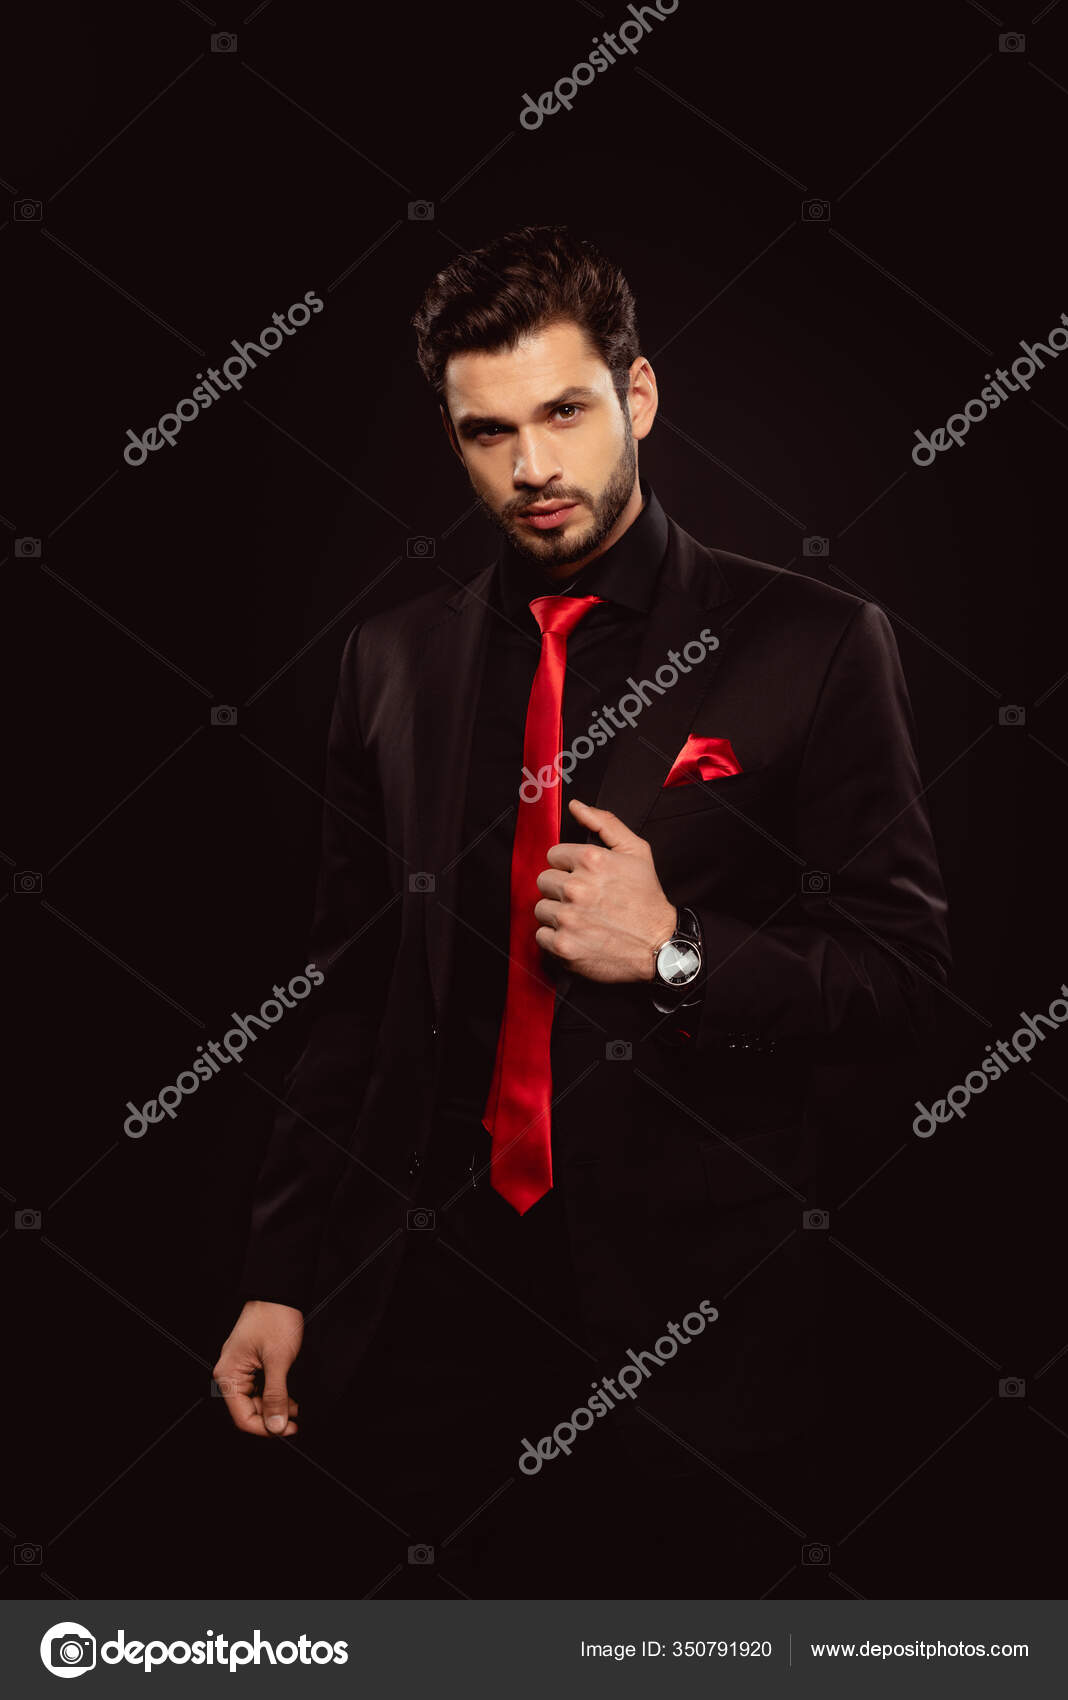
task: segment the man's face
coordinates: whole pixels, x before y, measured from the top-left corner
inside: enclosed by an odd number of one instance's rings
[[[656,405],[655,381],[645,360],[635,361],[632,373],[634,409],[628,418],[621,408],[607,367],[574,322],[560,322],[522,339],[515,349],[451,355],[445,371],[445,398],[458,449],[480,503],[513,546],[555,578],[602,549],[630,505],[633,509],[621,531],[640,508],[635,438],[647,433]]]

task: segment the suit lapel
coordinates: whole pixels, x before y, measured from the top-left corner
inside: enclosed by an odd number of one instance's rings
[[[726,588],[712,557],[670,521],[669,544],[656,599],[647,623],[632,678],[640,685],[648,681],[654,688],[644,693],[649,703],[636,716],[634,726],[619,731],[594,804],[615,814],[633,831],[639,832],[659,793],[677,755],[685,743],[701,700],[710,689],[726,637],[714,610],[727,599]],[[699,642],[702,629],[709,629],[719,642],[686,672],[673,666],[668,657],[673,650],[689,665],[683,653],[687,644]],[[661,695],[655,694],[657,669],[668,666],[678,674],[675,682],[666,684]],[[572,794],[582,795],[580,769],[572,782]],[[586,842],[600,842],[598,835],[589,832]]]
[[[424,633],[419,672],[420,687],[415,706],[415,723],[417,839],[423,857],[422,870],[434,876],[434,893],[424,905],[427,959],[436,1007],[440,1016],[450,964],[457,882],[455,858],[462,829],[463,811],[483,663],[490,622],[488,600],[494,569],[492,564],[449,599],[440,617]]]

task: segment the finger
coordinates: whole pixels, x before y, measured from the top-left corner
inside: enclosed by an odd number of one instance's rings
[[[560,901],[564,899],[565,879],[563,873],[559,870],[550,868],[545,870],[537,876],[536,884],[539,890],[548,898]]]
[[[265,1379],[261,1402],[263,1422],[268,1433],[281,1434],[287,1432],[290,1403],[286,1382],[286,1365],[269,1357],[265,1362]]]
[[[546,859],[551,869],[565,872],[574,870],[577,865],[577,853],[586,846],[571,842],[569,843],[559,843],[550,847],[546,854]]]
[[[564,905],[560,902],[546,898],[542,898],[535,904],[533,912],[534,916],[543,926],[555,930],[559,923],[559,918]]]
[[[255,1407],[257,1402],[249,1394],[233,1392],[223,1395],[235,1427],[245,1433],[266,1437],[267,1432],[264,1427],[262,1415]]]
[[[253,1407],[263,1422],[264,1415],[262,1407],[262,1394],[253,1394],[251,1398]],[[290,1396],[288,1400],[288,1417],[293,1420],[298,1415],[299,1407],[297,1401]],[[264,1427],[262,1432],[266,1435],[268,1431]]]
[[[567,805],[575,818],[583,825],[595,831],[609,848],[628,848],[643,841],[634,833],[612,812],[584,803],[577,799],[571,799]]]
[[[252,1406],[256,1413],[262,1417],[263,1413],[262,1408],[262,1396],[254,1393],[251,1397]],[[297,1401],[290,1395],[288,1403],[289,1413],[289,1417],[297,1417],[299,1410],[299,1406]]]

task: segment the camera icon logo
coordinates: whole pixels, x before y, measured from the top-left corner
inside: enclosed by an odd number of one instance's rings
[[[1026,1391],[1026,1384],[1023,1379],[1015,1377],[999,1379],[998,1386],[999,1397],[1021,1399],[1025,1397]]]
[[[998,49],[1000,53],[1019,54],[1026,51],[1026,35],[1014,31],[998,35]]]
[[[811,1209],[802,1212],[802,1227],[807,1230],[829,1230],[829,1212],[821,1209]]]
[[[40,1566],[43,1560],[43,1549],[39,1544],[25,1543],[19,1543],[12,1549],[12,1557],[14,1565],[31,1566]]]
[[[806,1543],[802,1548],[802,1564],[812,1566],[821,1565],[830,1565],[830,1548],[825,1543]]]
[[[226,1398],[240,1391],[235,1379],[225,1377],[218,1380],[213,1377],[210,1386],[210,1393],[212,1397]]]
[[[29,559],[40,559],[42,551],[40,538],[22,537],[15,540],[15,552],[16,558]]]
[[[17,222],[38,222],[42,219],[43,204],[39,201],[28,199],[20,199],[13,202],[13,219]]]
[[[1001,706],[998,711],[998,725],[1011,727],[1022,726],[1026,724],[1026,711],[1024,707],[1010,704]]]
[[[29,1209],[21,1209],[15,1211],[14,1220],[15,1230],[28,1231],[40,1231],[42,1224],[42,1215],[39,1210]]]
[[[232,727],[236,725],[238,716],[236,706],[219,704],[213,707],[210,712],[210,725],[221,727]]]
[[[802,875],[801,884],[801,890],[804,895],[827,895],[830,890],[830,878],[827,872],[822,870],[809,869]]]
[[[436,888],[436,875],[424,871],[411,874],[408,883],[410,892],[417,893],[433,892]]]
[[[828,223],[830,219],[830,203],[822,199],[808,199],[802,202],[802,220],[806,222],[813,222]]]
[[[20,895],[40,895],[43,887],[42,875],[38,871],[26,870],[18,870],[13,877],[13,893]]]
[[[425,559],[435,557],[436,553],[435,539],[427,536],[415,536],[407,539],[406,546],[407,557],[413,559]]]
[[[408,1563],[415,1565],[429,1565],[434,1563],[435,1551],[434,1546],[424,1543],[419,1543],[408,1547]]]
[[[221,54],[232,54],[237,52],[237,35],[231,32],[218,32],[211,35],[210,42],[211,52]]]
[[[829,539],[821,536],[808,536],[803,539],[802,546],[802,553],[804,557],[813,558],[826,558],[830,551]]]
[[[51,1673],[62,1678],[77,1677],[96,1667],[96,1642],[94,1637],[83,1625],[73,1622],[60,1622],[45,1632],[40,1644],[41,1661]]]
[[[615,1040],[606,1042],[605,1049],[606,1060],[632,1060],[632,1046],[630,1042],[619,1040]]]
[[[408,203],[408,219],[412,221],[430,221],[434,219],[435,211],[434,203],[424,200],[417,200]]]
[[[409,1231],[420,1232],[433,1232],[436,1225],[436,1214],[433,1209],[421,1208],[407,1210],[406,1224]]]

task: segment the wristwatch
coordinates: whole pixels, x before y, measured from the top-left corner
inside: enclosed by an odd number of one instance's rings
[[[675,933],[655,950],[652,989],[654,1006],[660,1013],[669,1014],[680,1008],[699,1002],[704,969],[701,928],[696,914],[688,908],[678,908]]]

